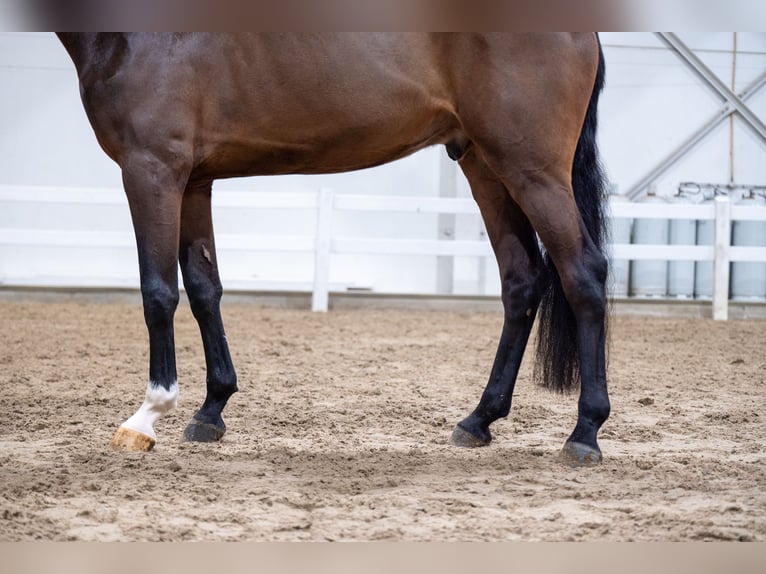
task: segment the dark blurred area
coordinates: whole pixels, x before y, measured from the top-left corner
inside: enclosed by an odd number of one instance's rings
[[[615,29],[629,27],[632,16],[622,8],[622,3],[611,0],[540,0],[536,2],[504,0],[281,0],[277,2],[260,0],[112,0],[0,0],[7,8],[15,22],[25,29],[40,30],[83,31],[173,30],[177,31],[208,30],[352,30],[356,31],[429,30],[435,31],[488,29],[521,30],[556,30]]]
[[[431,30],[435,31],[479,29],[530,30],[583,30],[588,29],[616,30],[628,29],[642,20],[633,7],[639,3],[616,0],[546,0],[530,1],[508,0],[270,0],[71,0],[0,0],[0,14],[3,29],[79,31],[177,30],[275,30],[279,28],[297,30]]]
[[[761,30],[766,22],[766,2],[759,0],[584,0],[278,0],[0,0],[0,26],[4,29],[79,31],[237,30],[372,30],[383,31],[402,30],[461,31],[481,29],[500,30],[561,30],[576,31],[597,29],[606,31],[653,30]]]
[[[235,0],[0,0],[0,30],[116,31],[271,30],[309,30],[388,31],[399,30],[460,31],[475,30],[580,31],[597,29],[606,31],[671,30],[681,31],[762,30],[766,24],[766,2],[759,0],[554,0]]]

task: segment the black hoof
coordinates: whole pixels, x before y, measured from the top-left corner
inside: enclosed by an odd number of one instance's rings
[[[202,422],[193,418],[184,431],[183,440],[190,442],[215,442],[220,440],[226,432],[225,426],[219,426],[212,424]]]
[[[566,442],[561,452],[561,458],[567,464],[572,467],[590,467],[599,465],[602,461],[602,455],[599,449],[577,442]]]
[[[450,438],[450,443],[454,446],[465,448],[473,448],[486,446],[490,444],[491,440],[491,436],[488,432],[486,438],[478,437],[466,430],[458,424],[455,428]]]

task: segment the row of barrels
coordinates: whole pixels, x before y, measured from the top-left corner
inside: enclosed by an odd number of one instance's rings
[[[617,297],[695,299],[706,300],[713,298],[713,261],[691,261],[615,260],[612,266],[612,296]],[[612,224],[612,243],[621,243],[673,245],[713,245],[715,222],[711,220],[613,219]],[[730,299],[738,301],[766,301],[766,262],[732,262],[730,272]],[[766,221],[734,221],[732,225],[731,246],[745,246],[766,247]],[[699,197],[679,191],[678,195],[668,198],[649,193],[639,201],[649,203],[700,203]],[[731,198],[734,204],[750,206],[754,209],[766,209],[766,199],[763,194],[750,190]],[[714,192],[702,196],[702,202],[713,202]],[[612,195],[612,201],[630,201],[625,198]]]

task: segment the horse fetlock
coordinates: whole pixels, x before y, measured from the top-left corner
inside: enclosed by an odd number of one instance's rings
[[[596,432],[610,416],[611,406],[608,397],[604,397],[599,400],[591,398],[587,401],[580,400],[579,409],[578,426],[586,422],[588,427],[595,427]]]
[[[209,374],[206,381],[207,393],[207,397],[208,401],[214,401],[220,403],[222,408],[230,397],[238,391],[237,378],[236,373],[232,370],[226,371],[218,371]]]

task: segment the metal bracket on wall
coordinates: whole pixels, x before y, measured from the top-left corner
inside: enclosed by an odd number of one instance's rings
[[[703,82],[709,89],[725,102],[722,108],[700,128],[626,191],[625,195],[631,199],[635,199],[644,193],[648,186],[686,155],[718,125],[732,114],[736,112],[762,141],[766,145],[766,126],[760,119],[745,103],[766,83],[766,71],[762,74],[738,95],[733,92],[673,33],[656,33],[659,39],[675,53]]]

